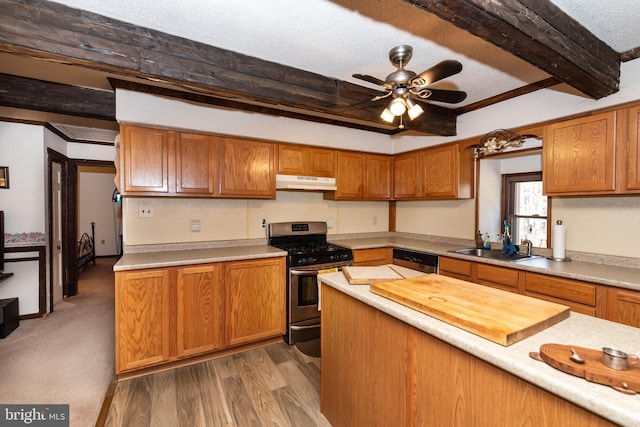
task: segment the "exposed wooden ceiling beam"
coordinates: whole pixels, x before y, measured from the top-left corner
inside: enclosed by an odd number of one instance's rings
[[[175,88],[241,102],[266,104],[281,110],[302,110],[310,115],[336,117],[336,124],[352,127],[353,122],[370,125],[372,129],[381,128],[386,134],[390,128],[379,119],[381,105],[373,103],[350,109],[344,107],[378,95],[378,91],[357,85],[221,49],[200,43],[51,2],[40,0],[25,2],[17,0],[0,0],[0,51],[85,67],[113,74],[145,79],[151,84],[169,85]],[[438,135],[456,135],[456,117],[453,110],[425,103],[425,117],[406,124],[407,129]]]
[[[620,75],[620,55],[548,0],[404,0],[439,17],[517,56],[543,70],[560,81],[568,84],[596,100],[618,91]]]
[[[49,82],[28,78],[4,74],[0,74],[0,105],[7,107],[19,108],[75,116],[111,121],[115,122],[115,96],[114,92],[81,87]]]

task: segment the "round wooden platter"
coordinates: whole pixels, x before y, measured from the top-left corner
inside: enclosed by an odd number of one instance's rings
[[[531,352],[529,357],[545,362],[553,367],[566,373],[586,379],[588,381],[610,386],[616,390],[628,394],[635,394],[640,392],[640,366],[636,365],[632,365],[628,370],[621,371],[610,368],[603,364],[602,359],[603,351],[575,346],[556,344],[543,344],[540,348],[540,352]],[[582,364],[574,361],[570,358],[572,354],[570,348],[572,348],[586,361]]]

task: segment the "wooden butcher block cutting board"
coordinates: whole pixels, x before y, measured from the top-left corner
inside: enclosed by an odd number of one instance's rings
[[[414,278],[383,282],[372,283],[370,288],[372,292],[502,345],[507,346],[533,335],[569,317],[570,312],[569,307],[464,281],[435,274],[430,274]]]

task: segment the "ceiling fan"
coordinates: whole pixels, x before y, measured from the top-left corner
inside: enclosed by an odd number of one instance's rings
[[[430,88],[429,86],[438,81],[456,74],[462,70],[462,64],[454,60],[445,60],[419,74],[404,68],[409,62],[412,56],[412,47],[407,45],[401,45],[390,49],[389,58],[392,64],[397,67],[397,70],[388,75],[384,80],[365,74],[353,74],[353,77],[378,85],[387,91],[385,94],[377,96],[366,102],[371,102],[390,97],[392,98],[387,108],[385,108],[380,117],[387,122],[392,123],[396,117],[400,117],[399,129],[404,128],[402,117],[406,111],[411,121],[425,112],[417,101],[433,101],[449,103],[458,103],[464,100],[468,94],[462,91]]]

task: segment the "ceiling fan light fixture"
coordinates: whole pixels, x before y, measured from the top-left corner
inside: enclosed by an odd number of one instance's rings
[[[382,113],[381,112],[380,118],[386,122],[391,123],[394,121],[395,117],[389,109],[390,108],[385,108]]]
[[[391,101],[391,102],[388,107],[388,110],[395,116],[400,116],[404,114],[407,110],[407,106],[403,98],[396,98]]]
[[[412,121],[424,113],[423,109],[420,105],[415,103],[409,99],[406,100],[406,102],[408,107],[408,115],[410,119]]]

